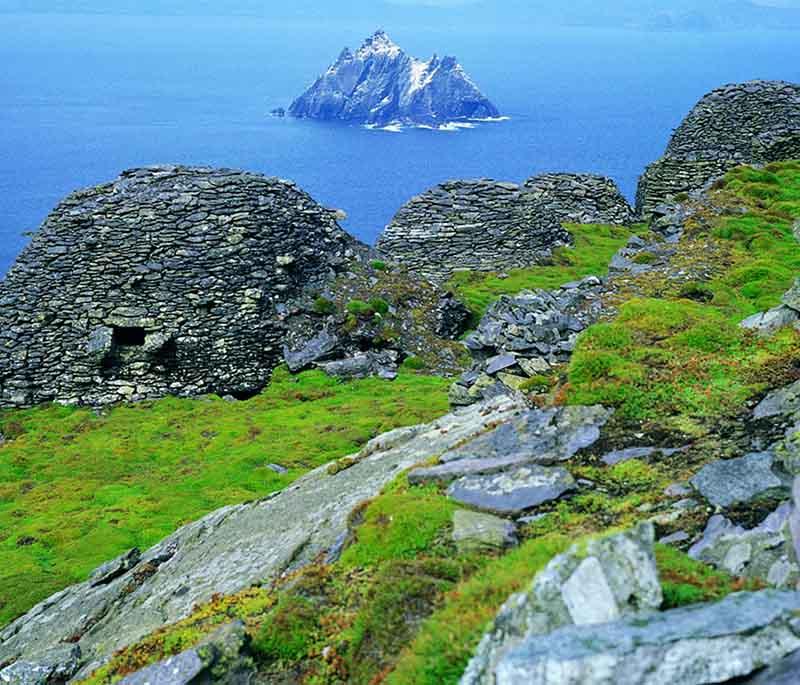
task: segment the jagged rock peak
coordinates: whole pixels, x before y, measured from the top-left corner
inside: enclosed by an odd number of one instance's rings
[[[800,157],[800,84],[778,81],[756,80],[722,86],[705,95],[686,117],[671,139],[663,157],[649,166],[640,181],[637,197],[637,208],[644,214],[650,214],[656,206],[679,194],[700,191],[711,181],[739,164],[762,164]]]
[[[406,54],[383,30],[379,30],[365,41],[355,53],[345,47],[338,58],[316,82],[290,106],[289,113],[294,117],[327,120],[339,120],[376,125],[395,123],[435,126],[461,119],[499,117],[499,111],[483,94],[454,57],[439,58],[435,55],[428,61],[419,60]]]

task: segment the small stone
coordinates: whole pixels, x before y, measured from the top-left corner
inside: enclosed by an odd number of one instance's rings
[[[505,369],[515,366],[517,363],[516,357],[509,355],[499,355],[487,360],[485,367],[485,373],[492,376]]]
[[[267,464],[266,468],[280,475],[288,473],[288,469],[278,464],[271,463]]]
[[[460,551],[465,552],[488,550],[500,550],[517,545],[516,527],[511,521],[491,515],[465,510],[457,510],[453,516],[453,539]]]
[[[768,452],[752,453],[740,458],[728,460],[720,460],[707,465],[690,480],[695,489],[713,505],[721,507],[727,507],[739,502],[747,502],[777,489],[786,489],[783,483],[772,471],[774,455]]]
[[[667,536],[663,537],[659,540],[659,544],[668,545],[675,545],[689,540],[690,538],[689,534],[684,531],[678,531]]]
[[[557,499],[567,492],[576,488],[575,479],[564,469],[529,465],[504,473],[485,476],[469,476],[458,479],[448,488],[448,495],[454,500],[487,512],[502,514],[513,514],[522,513],[542,504]]]

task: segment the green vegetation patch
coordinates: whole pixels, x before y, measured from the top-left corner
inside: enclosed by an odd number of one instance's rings
[[[484,314],[489,305],[502,295],[514,294],[527,289],[555,289],[566,283],[592,275],[602,277],[606,275],[612,257],[641,227],[627,227],[611,225],[566,225],[574,241],[573,246],[555,249],[551,264],[507,271],[507,278],[500,278],[497,273],[472,272],[461,272],[454,275],[447,286],[467,305],[477,321]]]
[[[690,226],[687,239],[704,242],[708,249],[699,251],[699,259],[712,259],[711,255],[724,255],[727,261],[707,283],[685,283],[672,294],[655,297],[640,297],[624,301],[614,322],[597,324],[582,334],[568,369],[568,385],[561,394],[570,404],[599,403],[620,407],[623,416],[630,419],[671,421],[690,431],[707,420],[738,412],[746,401],[773,385],[790,380],[800,348],[797,332],[789,329],[767,340],[739,328],[739,323],[748,316],[775,306],[800,272],[800,250],[792,230],[794,220],[800,216],[800,163],[790,162],[772,166],[772,172],[743,168],[731,171],[716,198],[721,205],[741,208],[710,216],[697,226]]]
[[[258,498],[283,488],[308,470],[355,451],[372,437],[397,427],[428,421],[447,412],[447,380],[405,372],[392,384],[374,378],[344,383],[315,370],[293,377],[279,368],[264,393],[246,402],[227,402],[215,397],[191,400],[173,398],[110,409],[97,416],[92,410],[56,407],[0,412],[0,431],[15,438],[0,448],[0,626],[69,584],[84,580],[92,569],[132,547],[146,549],[180,526],[222,506]],[[268,468],[271,463],[289,470],[283,475]]]

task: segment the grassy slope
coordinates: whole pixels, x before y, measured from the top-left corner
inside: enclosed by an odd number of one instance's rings
[[[471,310],[477,321],[491,303],[502,295],[514,294],[526,289],[554,289],[564,284],[590,275],[605,276],[608,270],[608,264],[615,253],[624,246],[635,231],[628,227],[607,225],[567,225],[574,241],[573,247],[556,249],[551,265],[509,270],[506,278],[499,278],[497,273],[471,272],[461,272],[454,275],[447,285]]]
[[[13,439],[0,449],[0,626],[31,607],[34,603],[69,584],[81,580],[99,564],[132,547],[145,549],[181,525],[224,505],[246,501],[280,489],[310,469],[354,451],[369,438],[395,427],[429,420],[447,411],[445,379],[405,373],[392,385],[374,378],[345,384],[313,371],[292,379],[280,368],[265,393],[248,401],[230,403],[217,398],[193,400],[169,398],[157,402],[113,408],[99,416],[88,410],[53,406],[30,410],[0,412],[0,431]],[[274,462],[290,470],[282,476],[265,467]]]
[[[800,216],[800,162],[771,165],[763,171],[743,167],[730,173],[718,191],[717,203],[722,206],[747,208],[746,214],[734,211],[720,216],[711,215],[688,230],[686,251],[702,261],[715,251],[726,256],[726,268],[708,282],[674,292],[665,291],[663,283],[642,282],[643,296],[629,300],[612,323],[596,325],[582,335],[568,371],[569,385],[562,391],[570,403],[601,403],[618,406],[625,417],[640,420],[671,420],[674,426],[694,433],[704,423],[742,407],[742,403],[794,373],[800,349],[797,333],[790,329],[766,340],[739,328],[738,323],[749,315],[777,305],[800,272],[800,250],[792,231],[793,222]],[[685,297],[701,295],[701,302]]]

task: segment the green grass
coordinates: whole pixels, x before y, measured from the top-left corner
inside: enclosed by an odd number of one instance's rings
[[[800,162],[772,165],[773,172],[741,168],[730,173],[720,196],[721,202],[747,207],[747,213],[709,217],[709,224],[692,228],[687,237],[700,245],[716,245],[728,261],[708,283],[685,285],[672,296],[640,297],[625,301],[614,321],[593,326],[580,337],[568,371],[569,382],[562,394],[570,404],[601,403],[619,407],[623,416],[630,419],[671,421],[691,430],[704,421],[735,413],[746,401],[790,376],[800,349],[798,334],[789,328],[767,341],[737,326],[743,318],[777,305],[800,272],[800,250],[791,229],[794,219],[800,216]],[[709,260],[714,251],[699,249],[696,258]]]
[[[267,390],[249,401],[230,403],[214,397],[196,400],[168,398],[160,401],[112,408],[99,417],[89,410],[54,406],[0,413],[0,431],[14,438],[0,449],[0,626],[59,589],[85,578],[94,567],[134,546],[145,549],[180,526],[222,506],[250,500],[283,488],[306,471],[354,451],[372,437],[396,427],[429,420],[447,412],[446,380],[404,372],[393,384],[374,379],[343,383],[314,370],[293,378],[280,368]],[[282,476],[266,467],[273,462],[289,470]]]
[[[555,250],[552,264],[508,271],[508,278],[499,278],[497,273],[463,272],[455,274],[447,285],[469,308],[476,320],[480,318],[492,302],[502,295],[514,294],[526,289],[555,289],[566,283],[591,275],[602,277],[607,274],[609,262],[615,253],[624,246],[636,230],[632,228],[609,225],[567,225],[574,241],[574,246]]]

